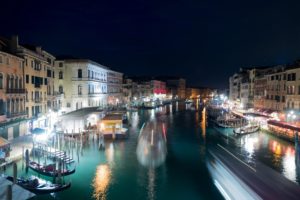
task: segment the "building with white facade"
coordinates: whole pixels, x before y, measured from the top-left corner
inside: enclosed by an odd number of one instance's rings
[[[109,105],[119,105],[119,104],[124,102],[122,90],[123,84],[123,74],[119,72],[114,71],[110,69],[107,69],[107,87],[108,101],[107,99]]]
[[[107,71],[110,70],[106,67],[93,61],[85,59],[68,59],[64,60],[59,60],[55,61],[55,77],[54,92],[57,96],[57,100],[56,104],[58,108],[63,112],[68,112],[72,111],[86,107],[103,107],[107,105],[108,90],[107,83]]]

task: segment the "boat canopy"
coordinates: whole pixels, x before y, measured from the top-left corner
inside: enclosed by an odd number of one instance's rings
[[[277,126],[283,128],[289,129],[295,131],[300,132],[300,127],[298,126],[293,125],[285,122],[274,120],[268,120],[267,124],[268,123],[270,125]]]

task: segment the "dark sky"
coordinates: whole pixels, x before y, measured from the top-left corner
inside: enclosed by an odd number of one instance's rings
[[[202,1],[198,0],[170,0],[166,1],[146,0],[108,0],[102,1],[74,0],[64,4],[64,0],[56,1],[37,1],[23,0],[19,2],[12,0],[2,1],[0,5],[0,34],[6,36],[18,34],[21,42],[40,45],[46,50],[55,55],[66,54],[93,60],[129,75],[179,75],[187,78],[189,84],[202,86],[223,87],[228,85],[228,77],[241,67],[289,63],[296,59],[300,58],[300,1],[276,0],[271,1],[259,0],[246,1],[242,0],[235,1],[213,0]]]

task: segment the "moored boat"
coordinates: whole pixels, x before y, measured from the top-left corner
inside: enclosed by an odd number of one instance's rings
[[[187,104],[193,103],[193,100],[189,99],[186,99],[185,102]]]
[[[260,127],[257,125],[252,126],[250,125],[251,126],[246,126],[239,128],[234,129],[233,131],[235,134],[242,135],[253,133],[257,132],[257,130],[258,132]]]
[[[71,183],[70,182],[66,184],[54,184],[50,182],[46,181],[36,177],[34,177],[32,178],[27,179],[21,178],[17,178],[17,182],[16,180],[17,185],[36,194],[47,194],[61,191],[67,189],[71,187]],[[6,179],[13,182],[13,177],[9,176],[7,176]]]
[[[55,168],[54,164],[46,165],[48,166],[41,165],[33,161],[30,161],[28,167],[34,171],[38,172],[40,174],[47,176],[53,177],[57,177],[59,174],[59,170],[55,169]],[[60,172],[61,176],[66,176],[75,173],[75,166],[74,169],[70,170],[69,169],[65,169]]]

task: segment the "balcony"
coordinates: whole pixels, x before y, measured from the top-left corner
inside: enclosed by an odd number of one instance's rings
[[[88,96],[100,96],[98,95],[108,94],[106,93],[88,93]]]
[[[25,89],[6,89],[6,93],[9,94],[25,94]]]
[[[19,112],[15,113],[8,113],[6,114],[6,118],[10,118],[23,117],[27,115],[26,112]]]
[[[64,98],[64,93],[62,92],[54,92],[54,96],[57,98]]]
[[[34,101],[36,103],[41,103],[43,100],[43,98],[35,98]]]
[[[103,83],[107,83],[107,81],[103,79],[97,79],[89,77],[84,77],[80,78],[76,77],[72,77],[72,81],[94,81]]]

